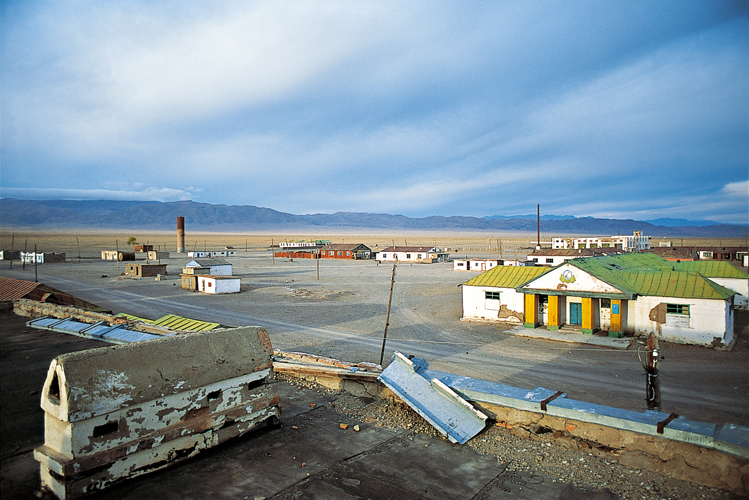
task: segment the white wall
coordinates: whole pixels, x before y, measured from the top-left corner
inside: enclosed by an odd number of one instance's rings
[[[512,288],[481,287],[464,285],[462,288],[463,302],[463,319],[474,319],[504,321],[518,323],[522,323],[521,319],[511,316],[499,319],[499,313],[501,306],[505,306],[508,310],[523,314],[524,308],[524,294],[518,293]],[[485,297],[485,291],[500,292],[500,301],[488,300]]]
[[[376,255],[376,260],[385,261],[414,262],[422,262],[424,261],[431,262],[432,258],[427,250],[422,251],[406,252],[378,252]]]
[[[709,278],[710,280],[731,290],[739,294],[734,297],[734,305],[738,308],[746,310],[749,305],[749,279],[727,278]]]
[[[629,301],[627,324],[638,333],[655,333],[658,337],[670,342],[711,346],[717,336],[723,345],[730,345],[733,341],[733,314],[728,302],[721,300],[712,300],[641,296],[635,301]],[[679,315],[666,315],[666,324],[660,324],[650,319],[650,312],[661,303],[690,305],[690,313],[687,319]]]
[[[208,276],[198,276],[198,291],[206,293],[216,294],[229,293],[238,293],[240,290],[240,279],[239,277],[232,279],[213,278]]]

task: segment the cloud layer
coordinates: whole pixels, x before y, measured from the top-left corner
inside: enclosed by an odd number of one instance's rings
[[[79,2],[3,2],[0,17],[2,64],[0,196],[26,198],[192,199],[203,202],[263,206],[294,213],[349,211],[401,213],[410,216],[532,213],[539,202],[543,212],[623,218],[677,217],[749,223],[749,14],[735,2],[661,2],[644,6],[630,2],[484,2],[464,5],[427,2],[280,2]]]

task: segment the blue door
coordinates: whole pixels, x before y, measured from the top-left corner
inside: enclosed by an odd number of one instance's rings
[[[581,325],[582,321],[582,303],[570,303],[570,324],[575,325]]]

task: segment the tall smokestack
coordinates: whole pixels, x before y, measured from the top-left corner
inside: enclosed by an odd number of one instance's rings
[[[177,253],[185,253],[185,235],[184,216],[177,216]]]

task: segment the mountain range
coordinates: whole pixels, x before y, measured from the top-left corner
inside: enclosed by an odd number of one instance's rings
[[[536,215],[472,217],[466,216],[433,216],[417,218],[387,214],[339,212],[332,214],[295,215],[265,208],[246,205],[240,206],[200,203],[192,201],[162,202],[122,201],[26,200],[3,198],[0,202],[1,226],[7,228],[15,227],[71,229],[114,229],[175,230],[177,216],[184,216],[188,230],[224,232],[273,231],[301,230],[319,232],[326,229],[335,230],[395,230],[536,232]],[[541,219],[541,231],[545,234],[581,234],[602,235],[629,234],[638,230],[649,236],[746,238],[749,226],[679,219],[658,219],[645,221],[550,215],[543,215]]]

